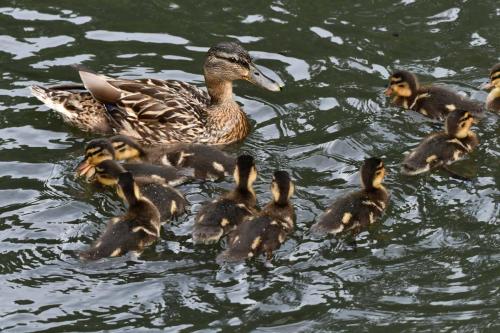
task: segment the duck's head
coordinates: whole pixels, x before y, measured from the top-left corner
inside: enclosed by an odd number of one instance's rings
[[[118,184],[118,179],[120,174],[126,172],[126,171],[121,164],[114,160],[105,160],[95,166],[95,173],[94,178],[101,184],[107,186],[114,186]]]
[[[77,176],[84,176],[88,179],[94,175],[95,171],[94,167],[102,161],[107,160],[114,159],[114,151],[113,147],[111,143],[108,139],[95,139],[90,141],[85,148],[85,155],[83,159],[77,167],[76,172]]]
[[[487,89],[500,88],[500,63],[497,63],[490,71],[490,82],[484,87]]]
[[[274,203],[280,205],[284,205],[288,204],[291,197],[293,196],[295,188],[294,184],[291,179],[289,175],[286,171],[276,171],[273,176],[271,186],[271,190],[273,198]]]
[[[117,194],[124,200],[126,200],[129,206],[133,205],[142,198],[142,195],[137,184],[136,184],[132,175],[130,172],[119,173],[118,180]]]
[[[235,169],[233,174],[235,182],[238,188],[252,192],[253,192],[253,184],[257,177],[257,171],[253,157],[249,155],[240,155],[237,159]]]
[[[446,133],[451,136],[458,138],[464,138],[468,136],[471,127],[474,121],[474,118],[471,113],[465,110],[461,110],[457,109],[452,112],[450,112],[446,119],[445,124]]]
[[[380,189],[382,186],[382,182],[385,175],[385,169],[383,161],[379,158],[367,158],[364,162],[361,168],[361,179],[364,189]]]
[[[400,70],[393,73],[389,78],[389,83],[387,88],[385,91],[385,96],[396,96],[404,98],[408,98],[415,95],[417,92],[419,85],[417,78],[414,74],[404,70]]]
[[[145,153],[143,149],[139,143],[130,137],[123,135],[118,135],[112,137],[109,139],[112,145],[115,152],[115,160],[139,160]]]
[[[242,46],[234,42],[221,42],[210,48],[208,51],[204,67],[204,73],[208,88],[210,88],[210,82],[229,82],[237,80],[246,80],[256,85],[271,91],[280,91],[282,87],[275,81],[265,75],[257,68],[249,54]]]

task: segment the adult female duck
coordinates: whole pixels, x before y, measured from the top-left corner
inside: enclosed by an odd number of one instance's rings
[[[227,144],[239,141],[248,135],[250,128],[248,118],[233,99],[232,82],[236,80],[245,80],[272,91],[281,91],[280,85],[266,76],[256,67],[247,51],[236,42],[222,42],[209,49],[204,66],[204,75],[208,93],[194,86],[184,82],[171,80],[141,79],[136,80],[118,79],[94,73],[86,69],[78,68],[86,92],[75,91],[73,86],[63,86],[48,88],[37,86],[31,86],[32,94],[48,106],[60,113],[65,121],[86,131],[105,133],[118,133],[128,135],[148,144],[180,142],[193,142],[211,144]]]

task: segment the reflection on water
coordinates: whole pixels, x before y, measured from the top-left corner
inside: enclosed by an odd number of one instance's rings
[[[96,2],[46,4],[28,1],[6,1],[0,9],[0,62],[2,66],[0,86],[0,180],[0,329],[4,332],[67,331],[226,331],[231,330],[270,332],[309,331],[361,331],[384,325],[392,331],[452,330],[493,332],[498,325],[499,222],[498,116],[490,114],[475,129],[482,142],[475,154],[456,165],[457,170],[477,174],[473,182],[457,181],[440,172],[417,178],[403,177],[398,170],[403,154],[418,144],[421,137],[441,126],[420,116],[388,106],[382,92],[390,72],[399,67],[416,72],[423,82],[440,82],[483,102],[487,94],[477,88],[487,80],[488,69],[499,60],[498,19],[500,15],[495,1],[469,2],[444,1],[431,3],[410,0],[354,3],[350,1],[280,1],[248,3],[206,2]],[[274,71],[284,80],[285,90],[277,95],[239,81],[234,92],[255,126],[253,132],[241,146],[230,151],[252,153],[259,162],[260,179],[255,184],[260,203],[268,201],[270,174],[279,167],[290,171],[298,185],[294,201],[298,214],[296,230],[268,265],[262,259],[232,267],[218,267],[213,260],[223,246],[194,246],[190,238],[193,215],[203,201],[231,187],[231,182],[195,183],[181,187],[191,204],[191,213],[163,229],[162,240],[137,259],[126,257],[85,264],[74,258],[74,251],[87,247],[100,232],[108,218],[124,211],[116,196],[75,179],[73,172],[86,141],[94,136],[66,127],[58,116],[29,96],[27,86],[78,81],[77,74],[66,66],[77,62],[109,75],[179,79],[203,86],[202,65],[206,49],[220,40],[239,40],[266,72]],[[360,162],[368,155],[383,156],[388,170],[386,184],[391,192],[391,204],[381,223],[358,236],[355,251],[348,240],[313,239],[307,231],[316,218],[333,199],[358,187]]]

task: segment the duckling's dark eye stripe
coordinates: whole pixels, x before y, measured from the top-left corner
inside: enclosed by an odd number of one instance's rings
[[[124,143],[120,143],[122,144],[117,144],[117,145],[113,147],[116,149],[120,149],[124,147],[125,147],[126,144]]]
[[[91,157],[89,156],[94,156],[102,152],[102,149],[95,149],[97,150],[88,151],[86,154],[86,156]]]
[[[500,78],[500,72],[498,72],[494,73],[491,77],[491,79],[492,81]]]

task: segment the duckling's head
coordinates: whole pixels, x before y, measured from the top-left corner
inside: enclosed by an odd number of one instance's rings
[[[450,113],[449,114],[446,119],[445,124],[446,133],[451,136],[458,138],[464,138],[468,136],[471,127],[474,121],[474,118],[471,113],[465,110],[461,110],[457,109]]]
[[[281,205],[285,205],[289,203],[290,198],[293,196],[295,188],[293,183],[289,175],[286,171],[276,171],[273,176],[271,187],[271,191],[273,196],[273,200],[275,204]]]
[[[141,158],[145,153],[143,149],[139,143],[132,138],[124,135],[118,135],[110,138],[110,140],[115,152],[115,160],[136,160]]]
[[[257,177],[257,171],[253,157],[249,155],[240,155],[237,159],[235,168],[233,176],[235,181],[238,188],[246,190],[253,192],[252,186]]]
[[[388,87],[385,91],[385,95],[389,96],[393,96],[393,95],[401,97],[406,98],[410,97],[416,94],[419,86],[417,78],[414,74],[404,70],[400,70],[393,73],[389,78],[389,82]]]
[[[276,82],[262,73],[253,62],[248,52],[240,45],[234,42],[221,42],[210,48],[208,51],[204,67],[205,78],[207,82],[219,82],[239,80],[245,80],[271,91],[281,91],[280,85]]]
[[[114,154],[115,152],[112,145],[108,139],[95,139],[90,141],[85,148],[85,155],[83,159],[79,164],[76,171],[77,176],[84,176],[88,179],[94,175],[95,171],[94,167],[101,162],[105,160],[114,159]]]
[[[127,201],[128,205],[131,206],[137,203],[142,197],[139,188],[135,182],[133,177],[130,172],[119,173],[118,182],[117,193],[122,199]]]
[[[379,158],[367,158],[364,162],[361,168],[361,179],[364,189],[380,189],[382,186],[382,181],[385,175],[385,169],[383,161]]]
[[[499,63],[494,66],[493,67],[490,72],[490,81],[487,85],[486,88],[489,89],[496,88],[500,88],[500,63]]]
[[[95,179],[103,185],[108,186],[114,186],[118,183],[118,179],[120,174],[126,172],[126,171],[121,164],[114,160],[105,160],[95,166]]]

